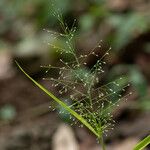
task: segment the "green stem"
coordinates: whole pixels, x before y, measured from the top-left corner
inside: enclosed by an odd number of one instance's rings
[[[104,140],[102,135],[99,139],[99,141],[102,147],[102,150],[106,150]]]

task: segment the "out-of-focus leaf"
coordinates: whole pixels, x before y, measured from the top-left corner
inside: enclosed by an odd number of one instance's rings
[[[94,5],[90,7],[88,12],[84,14],[81,16],[79,21],[80,27],[82,31],[86,31],[91,30],[91,29],[98,19],[98,21],[99,21],[107,16],[108,16],[109,12],[108,14],[108,11],[104,5]]]
[[[122,74],[128,74],[128,77],[125,82],[128,83],[126,82],[131,82],[132,86],[134,86],[134,87],[137,91],[139,95],[139,96],[143,97],[143,96],[147,95],[147,91],[148,87],[146,80],[144,76],[138,68],[137,66],[133,65],[118,65],[114,67],[110,70],[108,77],[109,80],[111,80],[116,76],[120,76]]]
[[[94,24],[95,20],[95,17],[93,15],[89,14],[84,14],[86,15],[81,16],[79,21],[80,27],[82,31],[87,31],[91,29]]]
[[[118,15],[110,17],[109,22],[110,23],[116,28],[116,38],[114,40],[114,46],[116,49],[117,50],[121,49],[122,47],[126,45],[130,42],[135,38],[139,36],[141,34],[145,32],[149,29],[149,22],[150,24],[148,17],[145,15],[140,14],[136,13],[130,13],[132,14],[124,15],[125,16]]]
[[[37,35],[33,33],[33,35],[31,34],[32,35],[28,35],[26,34],[24,38],[23,40],[22,38],[22,42],[21,40],[16,47],[15,52],[16,56],[22,56],[20,57],[24,56],[27,57],[32,56],[36,56],[43,55],[48,52],[48,47],[45,46],[44,48],[44,43],[42,42],[46,42],[47,43],[52,41],[52,36],[46,33],[46,32],[43,34],[37,34]]]
[[[144,76],[142,74],[138,68],[139,67],[133,66],[131,66],[130,69],[130,79],[133,85],[136,89],[137,90],[139,95],[142,97],[146,95],[147,93],[147,88],[148,90],[147,83]]]
[[[118,91],[116,92],[121,94],[124,87],[126,87],[129,83],[129,79],[128,75],[125,76],[124,72],[127,68],[127,65],[117,65],[111,69],[108,74],[107,79],[109,82],[118,79],[116,78],[121,78],[119,77],[123,76],[121,80],[117,80],[117,82],[119,85],[119,87],[117,87],[114,85],[111,86],[111,89],[113,89],[113,91]],[[115,102],[116,101],[120,98],[119,97],[118,95],[112,95],[111,98],[111,100]]]
[[[70,116],[71,114],[63,107],[59,105],[58,104],[57,110],[61,119],[66,122],[70,122],[71,120],[70,121]],[[72,102],[67,99],[64,100],[66,104],[67,103],[69,106],[70,104]]]
[[[0,119],[7,121],[9,120],[13,120],[16,116],[16,108],[15,110],[14,106],[10,105],[7,105],[3,106],[0,110]]]
[[[28,38],[26,39],[25,39],[21,42],[18,44],[16,54],[20,56],[26,56],[37,55],[38,52],[42,49],[40,42],[36,39],[32,38]],[[40,48],[41,46],[41,49]]]
[[[107,16],[109,14],[107,9],[105,9],[107,8],[103,6],[105,5],[97,5],[95,6],[91,6],[90,9],[90,14],[98,18],[103,18]]]
[[[113,80],[117,77],[121,77],[119,76],[127,74],[129,66],[124,64],[118,64],[120,65],[116,65],[112,68],[111,69],[108,74],[107,78],[109,81]]]
[[[52,2],[54,5],[55,9],[59,9],[60,9],[62,14],[66,13],[68,11],[72,8],[72,4],[71,6],[72,2],[69,0],[63,0],[63,2],[62,2],[59,0],[52,0]],[[58,10],[56,10],[56,11],[57,11]]]
[[[150,111],[150,97],[148,96],[140,99],[138,104],[140,109],[144,110],[145,111]]]
[[[124,15],[111,15],[108,19],[108,21],[112,26],[116,28],[119,27],[124,19]]]

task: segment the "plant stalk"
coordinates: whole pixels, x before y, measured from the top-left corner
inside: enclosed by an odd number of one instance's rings
[[[104,140],[102,135],[99,139],[99,143],[101,144],[102,150],[106,150],[106,149],[105,145]]]

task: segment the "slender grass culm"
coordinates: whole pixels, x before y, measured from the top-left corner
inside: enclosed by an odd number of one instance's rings
[[[41,66],[46,68],[46,72],[51,71],[58,70],[58,77],[56,78],[52,77],[48,78],[44,78],[44,80],[48,80],[52,81],[52,85],[57,89],[60,96],[63,100],[60,99],[55,96],[49,91],[33,79],[21,68],[17,62],[16,62],[18,66],[25,75],[31,80],[43,91],[56,102],[60,106],[50,106],[54,111],[58,107],[62,107],[67,111],[61,111],[58,113],[68,113],[70,116],[70,120],[72,120],[72,124],[77,124],[81,127],[85,126],[96,136],[103,150],[107,150],[106,149],[104,141],[104,136],[107,136],[107,132],[113,129],[115,121],[113,119],[111,112],[114,107],[118,106],[121,99],[124,98],[126,99],[131,93],[124,95],[124,91],[130,86],[127,82],[127,77],[121,77],[113,81],[103,85],[101,85],[101,76],[105,73],[104,68],[106,64],[105,60],[107,56],[108,56],[110,52],[111,47],[102,55],[104,56],[100,56],[95,52],[96,48],[101,48],[101,42],[87,54],[83,54],[77,55],[74,44],[74,39],[76,31],[76,27],[73,25],[71,29],[64,23],[62,15],[58,13],[54,13],[58,20],[63,31],[63,33],[52,32],[45,29],[48,32],[56,39],[60,39],[66,42],[62,46],[50,43],[48,43],[51,47],[57,51],[60,56],[60,62],[59,67],[50,65],[46,66]],[[92,57],[96,58],[96,62],[93,66],[89,68],[87,63],[87,59],[92,56]]]

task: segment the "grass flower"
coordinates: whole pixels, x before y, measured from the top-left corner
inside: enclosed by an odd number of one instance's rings
[[[104,143],[103,136],[106,135],[109,130],[113,130],[115,121],[113,120],[113,116],[111,113],[113,107],[117,107],[119,103],[123,97],[124,90],[130,86],[123,82],[123,77],[116,79],[116,80],[103,85],[101,85],[101,76],[105,73],[104,66],[106,65],[105,58],[109,56],[110,48],[102,55],[104,56],[100,56],[94,51],[98,48],[101,49],[101,41],[87,54],[83,54],[77,55],[76,50],[74,44],[74,40],[76,29],[74,26],[75,22],[71,29],[64,23],[63,18],[59,13],[53,13],[58,18],[61,27],[64,33],[53,32],[45,29],[48,32],[57,40],[60,38],[66,42],[63,46],[59,46],[52,43],[48,43],[51,47],[55,49],[60,55],[60,67],[50,65],[46,66],[41,66],[46,68],[46,74],[48,71],[57,70],[59,75],[56,78],[52,77],[48,78],[44,78],[45,80],[49,80],[53,82],[52,86],[54,86],[58,91],[60,98],[58,98],[45,88],[33,79],[20,67],[18,63],[17,64],[27,77],[31,80],[42,90],[49,96],[58,104],[66,110],[58,113],[69,113],[72,124],[80,124],[80,127],[86,126],[98,139],[101,145],[103,150],[107,149],[106,148]],[[92,56],[96,58],[96,63],[89,69],[87,59]],[[62,97],[65,97],[70,102],[61,100]],[[132,93],[130,93],[124,96],[125,98]],[[56,108],[49,106],[54,110]]]

